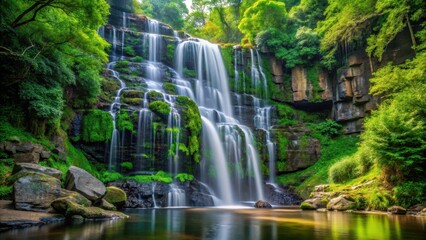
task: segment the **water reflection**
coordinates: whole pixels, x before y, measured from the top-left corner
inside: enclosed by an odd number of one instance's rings
[[[422,217],[404,216],[356,214],[335,212],[303,212],[295,210],[274,209],[270,210],[254,209],[230,209],[210,208],[188,209],[171,208],[169,209],[132,210],[126,211],[132,217],[126,220],[79,223],[70,223],[50,225],[41,227],[10,231],[0,234],[0,239],[59,239],[63,240],[76,239],[127,239],[210,239],[214,240],[255,239],[399,239],[426,239],[426,218]]]

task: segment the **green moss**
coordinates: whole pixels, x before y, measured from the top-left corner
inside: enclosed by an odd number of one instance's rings
[[[104,197],[105,200],[110,203],[116,206],[119,205],[121,205],[125,203],[127,199],[127,196],[125,192],[121,189],[113,186],[110,186],[106,188],[106,193]]]
[[[134,57],[136,54],[135,50],[133,49],[131,45],[126,46],[124,48],[124,52],[127,56]]]
[[[176,47],[174,43],[169,43],[168,45],[167,43],[166,61],[170,64],[172,64],[174,62],[174,58],[175,52]]]
[[[151,91],[147,94],[149,95],[147,96],[150,101],[161,100],[163,99],[163,94],[157,91],[153,91],[155,90]]]
[[[194,176],[190,174],[184,173],[178,173],[175,177],[175,179],[177,179],[181,182],[190,181],[194,180]]]
[[[113,128],[112,117],[109,113],[101,110],[96,109],[91,111],[86,115],[85,115],[83,119],[82,132],[82,140],[86,142],[105,142],[110,140],[112,135]]]
[[[177,93],[176,85],[173,83],[169,82],[165,82],[163,85],[163,87],[166,93],[174,95],[178,94]]]
[[[133,163],[131,162],[123,162],[119,165],[124,169],[122,170],[132,170],[133,168]]]
[[[169,105],[166,102],[162,101],[154,101],[150,103],[149,106],[148,106],[151,111],[163,117],[167,116],[170,113],[171,109]]]
[[[154,181],[167,183],[168,184],[172,183],[172,180],[173,182],[171,175],[163,171],[158,171],[155,175],[151,175],[151,179]]]
[[[187,148],[189,152],[192,157],[193,161],[199,163],[200,155],[200,146],[201,128],[202,126],[200,113],[198,107],[195,102],[191,99],[187,97],[183,96],[178,96],[176,101],[178,105],[183,108],[183,113],[184,117],[185,127],[188,132],[188,143]]]
[[[12,200],[13,187],[12,185],[8,186],[1,185],[0,188],[0,199],[5,200]]]
[[[121,61],[117,61],[114,67],[117,71],[118,70],[128,69],[129,63],[128,61],[122,60]]]
[[[183,68],[183,75],[186,77],[193,78],[197,77],[195,76],[197,75],[195,70],[192,70],[187,68]]]
[[[306,210],[314,210],[316,209],[312,207],[309,203],[303,202],[302,202],[300,206],[301,209]]]
[[[312,87],[312,97],[311,95],[309,101],[314,102],[322,102],[321,93],[323,91],[319,84],[319,79],[320,69],[321,71],[319,64],[314,65],[314,66],[307,68],[307,81],[311,83]],[[309,92],[307,92],[307,96],[309,96]]]
[[[233,46],[222,46],[221,49],[221,51],[224,63],[230,78],[232,78],[231,79],[235,77],[234,72],[234,67],[233,60],[234,62],[233,51]]]
[[[131,59],[133,60],[131,61],[136,62],[142,62],[143,60],[144,59],[140,56],[137,56]]]
[[[116,116],[116,120],[117,128],[119,131],[129,131],[133,133],[137,133],[136,132],[134,128],[134,125],[131,120],[129,114],[127,110],[120,110],[120,113]]]

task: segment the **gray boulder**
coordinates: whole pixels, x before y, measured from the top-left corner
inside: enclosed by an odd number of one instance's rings
[[[352,209],[353,205],[354,207],[354,202],[345,195],[340,195],[342,196],[339,196],[330,200],[327,206],[327,209],[330,210],[344,211],[347,210]]]
[[[25,176],[20,178],[15,182],[13,186],[14,190],[14,200],[15,208],[19,210],[24,210],[40,212],[47,212],[52,211],[51,204],[55,199],[71,195],[76,193],[74,193],[61,188],[61,184],[60,180],[54,177],[45,174],[32,172]]]
[[[81,194],[85,197],[92,201],[96,201],[104,196],[106,192],[106,189],[103,183],[86,171],[80,168],[73,166],[71,166],[67,172],[65,184],[65,188],[69,190],[75,191]]]
[[[16,164],[15,164],[13,169],[12,174],[18,174],[22,176],[26,175],[31,172],[36,173],[40,173],[56,178],[60,180],[62,176],[62,173],[58,170],[53,168],[41,166],[37,164],[29,163],[18,163]]]

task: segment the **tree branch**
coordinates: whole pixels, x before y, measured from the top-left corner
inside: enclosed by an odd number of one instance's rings
[[[27,24],[35,20],[39,11],[44,8],[50,5],[54,0],[49,0],[45,2],[42,0],[40,1],[38,1],[32,5],[32,6],[27,9],[14,20],[11,25],[12,28],[16,28],[23,25]],[[35,10],[31,18],[21,22],[22,19],[28,14],[32,11],[34,10],[35,8]]]

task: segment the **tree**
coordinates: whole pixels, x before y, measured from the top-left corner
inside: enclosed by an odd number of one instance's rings
[[[107,54],[104,50],[109,44],[97,34],[96,30],[106,22],[106,18],[109,13],[109,4],[104,0],[85,1],[81,0],[42,0],[20,1],[7,0],[2,2],[2,7],[0,11],[0,35],[9,37],[0,39],[0,62],[5,63],[0,66],[2,73],[0,81],[2,88],[7,87],[18,95],[20,99],[10,99],[9,101],[27,106],[28,120],[39,129],[46,129],[40,126],[47,124],[54,129],[58,127],[64,97],[70,97],[65,101],[88,103],[93,103],[100,92],[100,87],[102,64],[107,61]],[[36,130],[35,133],[42,134],[45,132]],[[70,89],[76,89],[71,96]],[[4,95],[2,99],[8,99]]]
[[[250,43],[254,43],[254,40],[257,34],[268,29],[276,29],[279,31],[284,31],[287,25],[287,12],[285,3],[281,1],[277,0],[258,0],[244,12],[244,14],[238,27],[245,36],[246,40]]]
[[[186,6],[182,0],[145,0],[140,3],[134,0],[133,5],[136,13],[140,13],[165,23],[170,24],[173,28],[178,29],[182,29],[184,25],[184,17],[188,14],[188,10]]]

